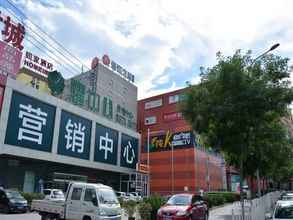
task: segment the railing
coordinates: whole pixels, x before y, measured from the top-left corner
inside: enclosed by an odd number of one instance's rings
[[[245,200],[244,205],[245,220],[264,220],[265,218],[265,213],[270,211],[273,210],[275,203],[280,195],[280,192],[271,192],[259,198],[258,198],[251,200]],[[241,203],[239,202],[235,202],[234,204],[233,202],[232,215],[232,220],[242,220],[241,215]]]

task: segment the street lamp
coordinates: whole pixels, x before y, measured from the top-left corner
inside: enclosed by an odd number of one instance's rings
[[[266,51],[254,59],[252,64],[257,60],[265,55],[270,52],[274,50],[281,45],[278,43],[277,43],[272,46]]]
[[[276,48],[280,46],[280,45],[281,44],[277,43],[272,46],[266,51],[254,59],[252,63],[253,64],[259,59],[268,53],[276,49]],[[260,182],[259,169],[257,169],[256,172],[257,179],[257,183],[258,197],[262,196],[261,195],[260,186]]]

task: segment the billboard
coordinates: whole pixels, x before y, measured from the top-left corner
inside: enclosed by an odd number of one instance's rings
[[[116,165],[117,163],[118,142],[118,131],[117,131],[113,129],[109,128],[97,123],[96,125],[95,146],[95,151],[94,160],[98,162],[108,163],[109,164]]]
[[[194,134],[190,131],[186,131],[174,133],[169,132],[168,130],[165,135],[153,136],[150,141],[151,146],[150,151],[157,151],[168,150],[175,149],[183,148],[192,147],[194,146],[195,140]]]
[[[59,154],[88,160],[90,152],[91,128],[91,121],[82,117],[76,115],[63,110],[62,110],[61,114],[61,118],[59,130],[58,153]]]
[[[53,106],[40,101],[34,98],[29,97],[20,93],[14,91],[12,95],[10,110],[9,114],[8,123],[6,131],[5,144],[13,145],[21,147],[28,148],[41,151],[51,152],[52,146],[53,132],[56,108]]]
[[[16,48],[9,45],[6,42],[0,41],[0,75],[9,76],[13,78],[15,78],[19,70],[20,66],[21,59],[22,55],[21,51]]]
[[[136,165],[138,161],[138,139],[122,133],[121,145],[120,164],[123,167],[134,169],[136,169]]]

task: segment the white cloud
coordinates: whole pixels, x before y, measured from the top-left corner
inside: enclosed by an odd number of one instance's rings
[[[31,0],[22,1],[22,6],[26,8],[27,15],[41,26],[76,55],[86,62],[96,55],[100,56],[107,53],[116,61],[135,74],[140,98],[145,97],[173,89],[185,86],[185,81],[198,82],[199,77],[193,74],[201,66],[212,66],[215,62],[215,52],[222,51],[225,55],[229,55],[237,49],[252,49],[255,54],[259,54],[275,42],[281,43],[281,47],[273,52],[282,55],[292,57],[293,53],[292,41],[293,35],[291,28],[293,21],[293,1],[289,0],[278,1],[274,0],[245,0],[227,0],[217,1],[183,0],[179,1],[161,0],[86,0],[77,2],[68,0],[60,1],[48,1],[42,0],[43,5]],[[181,76],[173,80],[170,70],[174,73],[181,72]]]

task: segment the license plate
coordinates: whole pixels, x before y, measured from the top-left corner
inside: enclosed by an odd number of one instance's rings
[[[164,215],[163,220],[172,220],[172,217],[170,216],[165,216]]]

